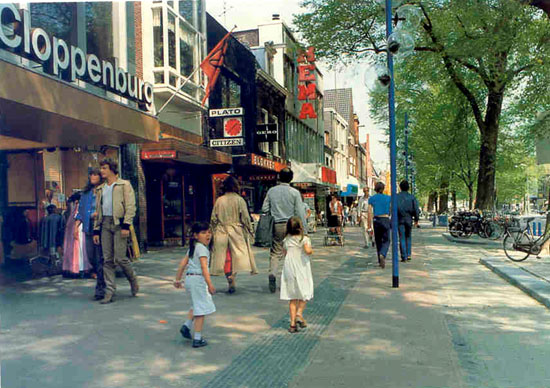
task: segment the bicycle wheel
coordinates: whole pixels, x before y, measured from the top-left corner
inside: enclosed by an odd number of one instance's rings
[[[504,238],[503,243],[503,248],[506,255],[509,259],[516,262],[520,262],[525,260],[529,257],[530,253],[520,251],[516,249],[517,245],[530,245],[532,242],[532,238],[528,234],[523,231],[512,231]]]
[[[489,237],[487,227],[487,223],[483,222],[480,222],[477,230],[479,237],[485,239]]]

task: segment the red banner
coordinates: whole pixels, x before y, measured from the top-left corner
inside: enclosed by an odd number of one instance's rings
[[[322,182],[327,183],[333,184],[337,184],[336,175],[336,171],[328,168],[326,167],[322,167]]]

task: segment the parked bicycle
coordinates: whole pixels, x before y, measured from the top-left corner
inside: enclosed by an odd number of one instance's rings
[[[468,238],[474,234],[478,235],[482,238],[498,239],[502,233],[502,228],[493,218],[491,214],[484,214],[476,210],[471,212],[467,211],[459,212],[452,216],[449,225],[449,232],[453,237],[464,238]]]
[[[525,228],[511,228],[507,230],[503,242],[503,248],[507,257],[512,261],[519,262],[526,260],[531,255],[537,255],[541,252],[542,248],[547,241],[550,240],[550,226],[548,221],[544,232],[540,237],[533,236],[532,232],[531,223],[536,217],[531,217],[526,219],[526,224]]]

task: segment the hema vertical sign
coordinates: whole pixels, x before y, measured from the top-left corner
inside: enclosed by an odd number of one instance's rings
[[[153,85],[138,78],[119,67],[116,58],[114,64],[108,61],[100,60],[95,54],[88,54],[78,47],[68,45],[65,41],[54,36],[50,37],[46,31],[41,28],[31,28],[29,10],[19,10],[12,4],[0,4],[0,47],[4,47],[30,59],[46,64],[49,72],[57,76],[61,75],[65,79],[72,81],[80,79],[102,86],[110,91],[135,101],[149,104],[153,104]],[[11,30],[13,34],[6,34]]]

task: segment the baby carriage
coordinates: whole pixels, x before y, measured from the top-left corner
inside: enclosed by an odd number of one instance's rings
[[[339,230],[340,228],[340,233],[338,233],[338,227],[331,227],[327,228],[326,234],[324,238],[324,245],[327,246],[333,246],[335,245],[343,247],[345,242],[345,237],[344,239],[343,233],[344,227],[340,225]]]

